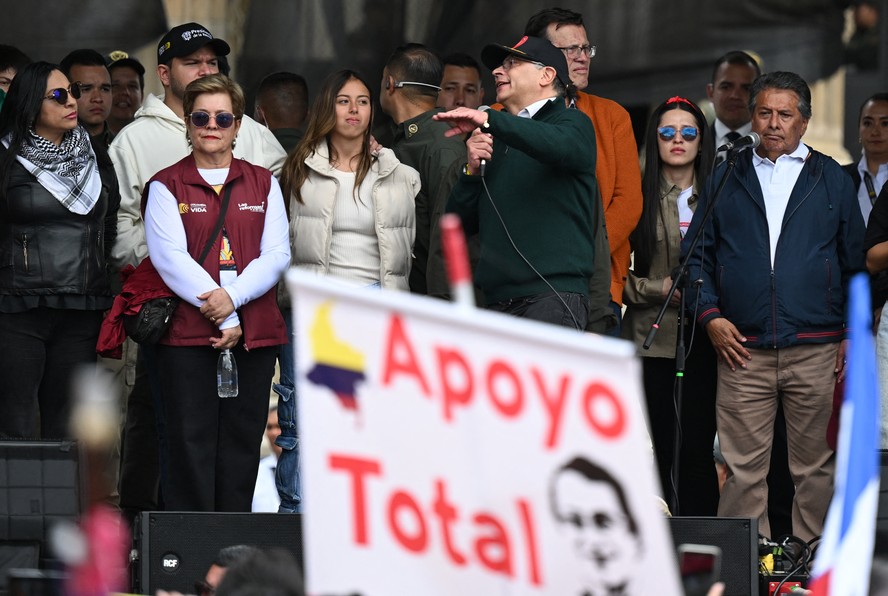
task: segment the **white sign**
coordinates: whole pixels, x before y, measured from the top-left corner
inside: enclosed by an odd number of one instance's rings
[[[297,376],[305,515],[303,527],[306,583],[309,594],[416,595],[481,595],[680,594],[672,542],[657,502],[652,455],[641,404],[640,367],[630,343],[400,293],[339,287],[305,272],[288,273],[297,332]]]

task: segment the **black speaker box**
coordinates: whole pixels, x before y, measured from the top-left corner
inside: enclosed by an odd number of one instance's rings
[[[78,519],[86,501],[86,488],[85,470],[77,444],[71,441],[25,440],[3,439],[0,443],[0,595],[5,594],[8,586],[7,571],[16,568],[36,569],[49,554],[46,545],[50,528],[58,521],[74,522]]]
[[[22,569],[14,569],[9,571],[9,596],[61,596],[65,594],[65,583],[67,576],[64,572],[52,570]]]
[[[281,548],[292,552],[302,568],[301,515],[277,513],[202,513],[180,512],[144,512],[137,517],[134,532],[134,548],[131,554],[133,586],[132,591],[139,594],[154,594],[158,589],[194,594],[194,581],[203,580],[207,571],[221,548],[241,544],[265,548]]]
[[[876,528],[878,532],[888,534],[888,450],[880,450],[880,489],[877,509],[876,524]],[[888,553],[878,553],[881,554],[888,554]]]
[[[86,483],[82,475],[86,469],[81,464],[79,451],[75,442],[0,440],[0,542],[11,541],[44,541],[53,522],[59,520],[76,520],[79,516],[86,497]]]
[[[721,565],[721,580],[726,584],[724,596],[749,596],[758,593],[758,527],[756,518],[683,517],[673,517],[669,519],[674,543],[676,548],[681,544],[699,544],[717,546],[722,550]]]

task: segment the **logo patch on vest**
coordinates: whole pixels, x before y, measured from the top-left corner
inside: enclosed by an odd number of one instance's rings
[[[207,213],[207,204],[195,203],[190,204],[184,203],[179,203],[179,210],[180,214],[193,213]]]
[[[264,201],[257,205],[251,205],[247,203],[238,203],[238,209],[241,211],[248,211],[256,213],[265,213],[265,203]]]

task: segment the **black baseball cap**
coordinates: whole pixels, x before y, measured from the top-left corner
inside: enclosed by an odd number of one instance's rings
[[[110,70],[116,67],[123,66],[127,66],[136,71],[139,76],[143,76],[145,73],[145,67],[134,57],[130,56],[127,52],[120,50],[115,50],[105,56],[106,67]]]
[[[172,58],[187,56],[206,46],[210,46],[215,52],[218,57],[225,56],[230,53],[230,47],[225,41],[216,38],[203,26],[194,22],[190,22],[172,28],[160,41],[158,45],[158,64],[168,64]]]
[[[512,55],[521,59],[539,63],[554,68],[560,81],[566,86],[571,84],[567,62],[564,53],[553,45],[547,40],[538,37],[524,36],[512,47],[495,44],[488,45],[484,47],[481,54],[482,61],[491,71],[500,67],[507,56]]]

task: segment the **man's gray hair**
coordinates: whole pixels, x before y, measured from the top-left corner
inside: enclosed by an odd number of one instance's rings
[[[766,89],[776,89],[787,90],[795,92],[799,98],[798,105],[799,112],[806,119],[810,119],[812,115],[810,90],[804,79],[796,73],[785,71],[778,71],[770,73],[766,73],[756,78],[752,85],[750,93],[750,111],[754,116],[757,96]]]

